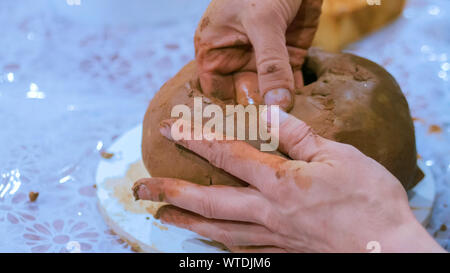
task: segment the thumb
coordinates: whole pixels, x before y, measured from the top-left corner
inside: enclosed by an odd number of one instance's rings
[[[254,48],[261,97],[263,97],[267,105],[279,105],[283,110],[288,110],[292,107],[293,99],[292,92],[294,88],[294,82],[292,69],[289,62],[289,55],[287,50],[285,33],[286,29],[286,21],[280,18],[274,22],[274,17],[280,17],[274,12],[269,16],[264,16],[257,18],[256,22],[249,20],[243,25]]]

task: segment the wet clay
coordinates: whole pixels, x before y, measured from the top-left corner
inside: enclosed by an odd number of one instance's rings
[[[407,102],[399,86],[393,77],[379,65],[368,60],[351,54],[337,54],[324,52],[317,49],[310,49],[303,70],[305,81],[305,87],[295,91],[294,107],[289,113],[309,124],[317,134],[332,140],[353,145],[366,155],[374,159],[384,166],[400,180],[405,189],[410,189],[424,177],[417,165],[414,127]],[[153,177],[173,177],[204,185],[216,184],[240,186],[246,183],[216,167],[195,154],[168,140],[159,133],[159,125],[161,121],[170,118],[172,107],[179,104],[188,105],[192,110],[194,97],[203,97],[203,108],[212,103],[224,107],[225,103],[237,103],[233,101],[224,102],[212,97],[206,97],[201,91],[196,63],[193,61],[185,66],[179,73],[165,84],[151,101],[144,120],[143,129],[142,155],[145,166]],[[257,97],[252,101],[259,101]]]

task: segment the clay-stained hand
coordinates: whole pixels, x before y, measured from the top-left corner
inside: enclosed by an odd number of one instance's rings
[[[287,111],[292,105],[294,88],[299,88],[303,86],[303,79],[301,70],[307,51],[311,44],[317,29],[321,8],[322,0],[213,0],[200,21],[194,39],[201,86],[204,92],[224,100],[235,99],[242,104],[264,103],[270,105],[276,104]]]
[[[409,207],[407,195],[400,182],[381,165],[352,146],[327,140],[317,135],[303,122],[284,112],[280,113],[280,150],[293,160],[261,152],[244,142],[232,141],[182,140],[177,143],[194,152],[216,166],[249,183],[249,187],[203,186],[180,180],[168,178],[157,178],[143,179],[135,183],[134,190],[137,198],[155,201],[164,201],[174,205],[161,208],[158,215],[163,222],[185,228],[222,243],[232,251],[263,252],[368,252],[372,250],[384,252],[411,252],[444,251],[416,220]],[[161,133],[171,140],[170,121],[162,123]]]

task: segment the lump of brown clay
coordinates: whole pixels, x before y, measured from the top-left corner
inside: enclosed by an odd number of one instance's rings
[[[310,125],[319,135],[332,140],[353,145],[366,155],[376,160],[384,166],[400,180],[406,190],[411,188],[424,176],[416,164],[416,152],[414,128],[407,101],[394,78],[382,67],[366,59],[350,54],[333,54],[310,48],[304,68],[305,87],[296,91],[294,106],[290,113]],[[194,96],[202,96],[204,106],[213,103],[220,105],[225,104],[213,98],[205,97],[199,85],[196,63],[193,61],[185,66],[178,74],[167,82],[154,97],[150,104],[144,119],[143,132],[142,153],[145,166],[153,177],[173,177],[204,185],[216,184],[227,185],[246,185],[243,181],[213,166],[197,155],[171,142],[162,136],[159,131],[159,124],[162,120],[170,118],[172,107],[179,104],[189,105],[192,109]]]

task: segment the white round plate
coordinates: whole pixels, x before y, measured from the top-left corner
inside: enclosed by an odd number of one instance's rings
[[[107,150],[114,155],[109,159],[102,159],[98,166],[96,177],[97,195],[99,202],[99,208],[108,225],[123,239],[133,246],[135,250],[143,252],[225,252],[221,247],[208,239],[190,231],[172,226],[163,224],[152,216],[163,203],[147,201],[135,201],[130,188],[137,179],[150,176],[143,165],[141,158],[141,146],[142,126],[140,125],[125,133]],[[418,220],[424,225],[428,224],[435,197],[435,190],[433,176],[428,167],[419,159],[419,166],[425,174],[425,179],[414,188],[408,192],[410,206]]]

